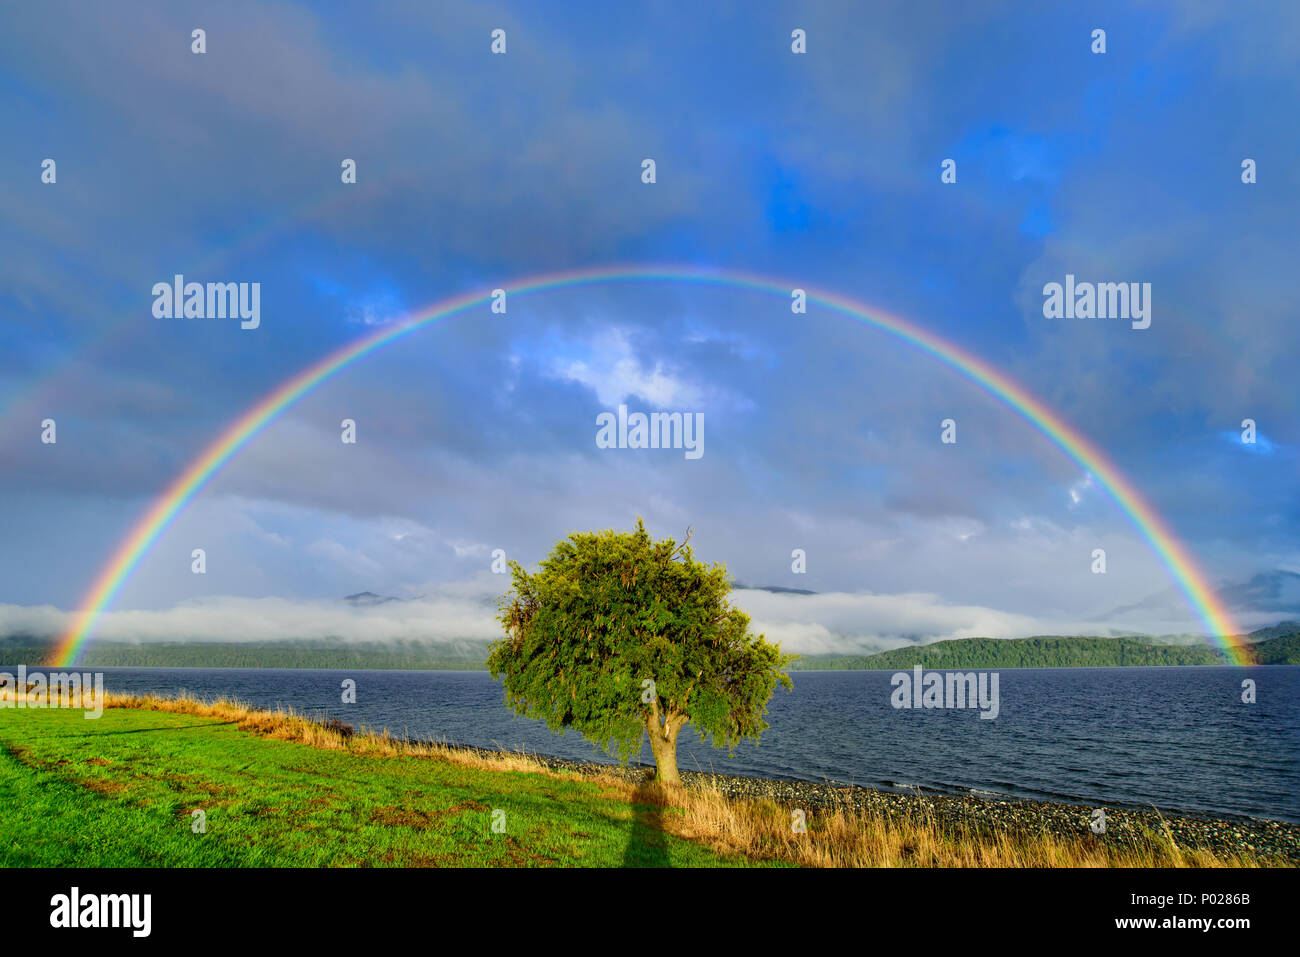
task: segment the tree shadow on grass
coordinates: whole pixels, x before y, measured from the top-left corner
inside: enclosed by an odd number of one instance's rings
[[[668,846],[668,836],[663,829],[663,795],[651,779],[638,785],[631,799],[633,818],[623,859],[622,867],[672,867]]]
[[[70,733],[63,736],[68,738],[79,737],[102,737],[141,733],[148,733],[162,731],[175,731],[198,730],[206,728],[238,724],[233,720],[210,723],[203,723],[191,725],[180,725],[116,730],[112,731],[93,731],[82,734]]]

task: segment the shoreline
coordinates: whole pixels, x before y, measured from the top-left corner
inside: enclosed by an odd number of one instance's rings
[[[1086,838],[1133,846],[1150,843],[1149,835],[1169,835],[1180,848],[1230,853],[1245,852],[1276,859],[1290,866],[1300,866],[1300,824],[1261,818],[1211,815],[1105,805],[1106,834],[1093,835],[1090,828],[1092,805],[1016,798],[1005,796],[948,795],[918,788],[913,792],[898,792],[857,785],[679,770],[682,782],[688,790],[710,785],[732,800],[767,800],[786,808],[841,810],[911,820],[928,818],[943,826],[982,832],[1011,831],[1044,832],[1060,838]],[[655,768],[642,764],[602,764],[529,753],[525,756],[546,768],[586,775],[612,775],[637,785],[650,784]],[[511,752],[439,742],[422,742],[483,756],[497,756]]]

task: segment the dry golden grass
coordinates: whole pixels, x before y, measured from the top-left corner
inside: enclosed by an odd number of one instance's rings
[[[812,867],[975,867],[1049,868],[1079,867],[1259,867],[1263,862],[1252,856],[1226,855],[1178,847],[1167,835],[1150,834],[1144,846],[1136,847],[1095,840],[1088,835],[1068,839],[1048,834],[1015,834],[1008,831],[991,832],[940,826],[933,817],[903,818],[845,808],[807,811],[806,834],[794,833],[790,810],[769,801],[736,801],[710,786],[670,792],[643,787],[636,791],[637,801],[657,800],[666,809],[660,820],[671,833],[704,841],[719,851],[739,853],[756,859],[775,859]]]
[[[1275,864],[1248,854],[1224,854],[1178,846],[1169,834],[1149,833],[1141,846],[1047,834],[977,831],[963,827],[941,826],[932,816],[894,817],[848,808],[807,809],[807,832],[793,831],[790,810],[767,800],[732,799],[712,785],[668,789],[651,784],[637,784],[611,772],[582,773],[548,767],[537,758],[523,753],[481,753],[440,744],[413,742],[382,731],[354,730],[342,725],[328,726],[292,710],[264,711],[227,698],[205,701],[190,697],[163,698],[108,693],[104,707],[166,711],[227,721],[258,735],[371,757],[411,756],[451,762],[480,769],[540,773],[573,780],[591,780],[632,803],[655,807],[656,824],[676,836],[703,842],[717,851],[814,867],[1254,867]]]
[[[345,725],[324,723],[290,709],[262,710],[228,698],[205,701],[188,696],[165,698],[107,693],[105,708],[130,708],[188,714],[233,722],[240,728],[265,737],[302,743],[314,747],[376,757],[410,756],[445,760],[465,766],[485,769],[547,773],[562,777],[581,778],[576,774],[559,773],[524,753],[480,753],[437,743],[417,742],[393,736],[389,731],[354,730]]]

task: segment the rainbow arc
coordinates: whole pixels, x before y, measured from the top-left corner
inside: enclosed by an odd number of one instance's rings
[[[567,287],[620,282],[661,282],[705,284],[775,293],[788,298],[795,287],[804,289],[809,303],[890,334],[939,359],[988,391],[1035,427],[1092,476],[1154,550],[1208,632],[1233,664],[1249,664],[1247,650],[1229,613],[1183,543],[1132,482],[1091,441],[1023,387],[979,357],[907,320],[839,295],[756,275],[683,266],[649,266],[641,267],[611,267],[535,275],[503,286],[511,298]],[[309,391],[353,363],[421,329],[491,302],[492,293],[479,291],[441,300],[335,351],[286,380],[241,415],[211,442],[150,505],[101,568],[55,652],[58,666],[72,665],[92,635],[95,625],[149,549],[182,510],[242,448]]]

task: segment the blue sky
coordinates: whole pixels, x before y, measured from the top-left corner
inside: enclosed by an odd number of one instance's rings
[[[279,382],[334,349],[426,303],[544,271],[660,261],[792,278],[882,307],[979,354],[1039,396],[1108,453],[1172,525],[1247,626],[1300,616],[1297,368],[1300,334],[1295,299],[1300,11],[1226,2],[1131,4],[650,4],[642,11],[604,3],[159,4],[9,6],[0,21],[0,630],[56,628],[146,505],[223,427]],[[420,332],[331,378],[253,442],[166,531],[119,596],[104,633],[120,636],[488,635],[493,548],[532,564],[569,530],[647,523],[658,536],[692,528],[701,557],[725,561],[740,582],[812,589],[818,598],[740,593],[759,625],[798,651],[843,650],[970,634],[1196,630],[1162,565],[1095,483],[1022,419],[947,367],[876,331],[745,290],[619,283],[513,299],[505,317],[482,310]],[[153,317],[151,287],[179,272],[196,281],[261,282],[261,326]],[[597,449],[594,418],[622,402],[634,410],[703,412],[707,453]],[[1042,287],[1070,273],[1082,280],[1152,283],[1152,324],[1044,318]],[[338,597],[365,589],[409,598],[403,619],[332,624]],[[939,443],[940,421],[958,420],[957,445]],[[338,441],[342,418],[358,421],[357,445]],[[207,575],[190,574],[193,547],[208,551]],[[492,29],[506,29],[507,54],[489,53]],[[58,422],[57,445],[39,442],[44,418]],[[1092,549],[1107,550],[1107,575],[1090,572]],[[357,160],[357,184],[340,183],[342,159]],[[790,52],[792,29],[807,30],[807,54]],[[206,29],[207,53],[190,53],[192,29]],[[1240,442],[1242,419],[1256,420],[1259,442]],[[807,574],[791,573],[792,549],[808,552]],[[1240,182],[1245,157],[1257,161],[1258,183]],[[40,182],[44,158],[57,160],[57,183]],[[641,182],[643,158],[656,159],[657,183]],[[957,161],[957,183],[939,182],[946,158]],[[1097,27],[1107,30],[1107,53],[1089,50]]]

